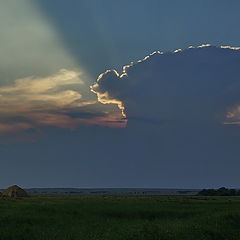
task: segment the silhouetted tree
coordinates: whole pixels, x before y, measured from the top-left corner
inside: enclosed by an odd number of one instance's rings
[[[198,194],[200,196],[233,196],[240,195],[240,191],[236,191],[235,189],[228,189],[224,187],[222,187],[216,190],[214,189],[205,189],[201,190]]]

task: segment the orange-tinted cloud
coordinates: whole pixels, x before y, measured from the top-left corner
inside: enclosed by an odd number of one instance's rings
[[[122,127],[125,121],[121,121],[121,116],[117,113],[93,113],[89,118],[81,117],[81,112],[87,112],[87,107],[96,104],[97,101],[93,98],[93,100],[86,100],[79,91],[84,83],[81,79],[81,74],[77,72],[63,69],[56,74],[46,77],[30,77],[16,80],[13,85],[5,86],[0,87],[0,134],[3,135],[15,133],[32,129],[39,129],[46,126],[52,126],[61,128],[65,128],[73,130],[78,128],[81,124],[88,124],[101,125],[113,127]],[[71,117],[71,111],[76,111],[80,113],[78,117]]]

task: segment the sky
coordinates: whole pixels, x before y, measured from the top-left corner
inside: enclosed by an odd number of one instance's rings
[[[239,129],[240,119],[240,71],[240,33],[238,29],[240,18],[238,11],[240,4],[237,0],[228,1],[152,0],[113,1],[107,0],[7,0],[0,0],[0,26],[1,30],[0,41],[0,162],[1,166],[0,183],[1,188],[16,184],[26,188],[33,187],[70,187],[89,188],[120,187],[173,188],[206,188],[226,186],[238,188],[240,163],[238,159],[240,135]]]

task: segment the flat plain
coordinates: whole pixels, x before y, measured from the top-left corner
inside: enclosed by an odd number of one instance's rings
[[[22,199],[0,199],[0,240],[184,240],[240,240],[240,197],[208,197],[186,196],[36,196]]]

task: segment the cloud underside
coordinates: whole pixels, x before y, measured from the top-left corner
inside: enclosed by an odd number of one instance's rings
[[[3,86],[0,87],[0,134],[6,134],[27,131],[31,129],[39,130],[43,127],[48,126],[71,129],[72,131],[82,125],[103,125],[113,127],[121,127],[124,122],[118,121],[122,119],[119,112],[101,112],[101,110],[93,112],[89,109],[93,106],[97,105],[97,100],[85,100],[79,90],[84,83],[81,79],[81,74],[78,72],[62,69],[57,74],[50,76],[41,78],[31,77],[16,80],[13,85]],[[77,112],[77,116],[72,116],[72,112]]]
[[[129,121],[129,126],[133,123],[137,124],[141,122],[158,125],[183,126],[218,125],[239,124],[240,120],[240,49],[227,46],[215,47],[207,44],[197,47],[190,47],[184,50],[179,49],[172,52],[163,53],[159,51],[153,53],[138,62],[123,67],[122,73],[119,73],[115,70],[109,70],[101,74],[95,83],[91,87],[93,92],[97,94],[99,101],[105,104],[109,104],[113,103],[117,104]]]

